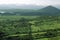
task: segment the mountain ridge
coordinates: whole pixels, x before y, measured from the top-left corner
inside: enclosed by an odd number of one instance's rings
[[[56,15],[54,16],[59,15],[60,15],[60,9],[57,8],[53,6],[48,6],[46,7],[45,7],[39,10],[33,11],[35,12],[30,12],[30,14],[29,13],[23,14],[21,15],[27,15],[25,14],[31,15],[38,15],[36,16],[41,15],[45,15],[46,16],[51,15],[49,16]]]
[[[41,12],[46,12],[48,13],[51,12],[49,13],[54,12],[59,12],[60,10],[60,9],[57,8],[53,6],[49,6],[45,7],[39,10]]]

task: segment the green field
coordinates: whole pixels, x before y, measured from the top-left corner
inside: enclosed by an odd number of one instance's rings
[[[16,40],[19,40],[20,37],[20,40],[24,39],[23,40],[29,40],[29,37],[32,35],[32,37],[34,40],[59,40],[59,35],[58,36],[54,36],[54,37],[51,36],[48,38],[44,36],[45,33],[47,33],[47,32],[50,33],[50,31],[53,33],[53,35],[55,35],[56,32],[55,31],[58,31],[58,34],[60,34],[60,32],[59,32],[60,31],[60,16],[0,16],[0,38],[1,40],[9,40],[9,36],[11,38],[11,40],[15,40],[15,39],[13,39],[13,38],[16,38]],[[51,30],[54,30],[54,29],[59,29],[59,30],[51,31]],[[47,35],[48,37],[49,35]],[[16,36],[18,36],[18,38]],[[31,35],[29,36],[29,35]],[[43,35],[41,36],[41,35]],[[21,39],[21,38],[23,38]],[[31,39],[31,40],[33,40]],[[45,30],[46,30],[46,31]],[[50,30],[50,31],[49,30]],[[44,31],[45,31],[45,32]],[[54,32],[55,32],[55,33]],[[41,36],[41,37],[40,36]],[[43,37],[42,37],[43,36]],[[11,37],[12,37],[12,38]],[[42,37],[42,38],[41,38]],[[45,38],[44,37],[45,37]],[[7,38],[8,38],[8,39]]]

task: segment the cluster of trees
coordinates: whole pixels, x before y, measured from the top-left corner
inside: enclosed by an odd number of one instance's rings
[[[33,40],[32,37],[32,32],[33,32],[31,28],[31,26],[34,27],[32,26],[33,24],[29,22],[31,21],[37,21],[33,23],[35,24],[33,25],[37,26],[40,25],[38,26],[44,25],[44,23],[48,22],[52,22],[56,21],[56,22],[60,20],[59,17],[60,16],[41,16],[33,19],[29,19],[31,20],[25,18],[21,18],[18,20],[14,20],[8,19],[1,21],[0,22],[0,39],[2,39],[4,38],[4,36],[15,34],[29,34],[30,37],[28,37],[32,40]],[[53,35],[55,31],[48,31],[47,33],[42,36],[46,36],[47,34],[47,38],[49,36],[50,38],[50,35]],[[18,36],[17,38],[19,38]],[[1,38],[1,37],[2,37],[3,38]],[[8,39],[9,39],[9,38],[8,37]]]

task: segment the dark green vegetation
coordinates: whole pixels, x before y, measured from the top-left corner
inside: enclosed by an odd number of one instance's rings
[[[13,10],[11,9],[7,10],[9,9],[5,10],[1,10],[0,15],[0,40],[60,40],[59,37],[60,39],[60,15],[59,17],[60,13],[60,9],[58,9],[52,6],[49,6],[42,9],[38,10],[26,10],[20,9],[22,10],[18,9],[13,9]]]
[[[60,40],[59,37],[60,39],[60,16],[0,16],[0,40]]]
[[[14,15],[27,16],[43,16],[41,15],[48,16],[59,16],[60,14],[60,9],[56,8],[52,6],[49,6],[44,8],[36,10],[23,9],[7,9],[3,10],[5,9],[1,10],[0,11],[1,12],[0,15],[8,15],[6,16],[10,15]]]

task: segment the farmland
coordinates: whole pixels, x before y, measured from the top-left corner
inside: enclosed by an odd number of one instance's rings
[[[0,40],[56,40],[56,39],[59,40],[59,35],[60,35],[60,16],[0,16]],[[57,33],[57,34],[54,34]],[[51,33],[51,35],[50,34]],[[48,35],[47,34],[48,34]],[[47,36],[46,35],[47,35]]]

